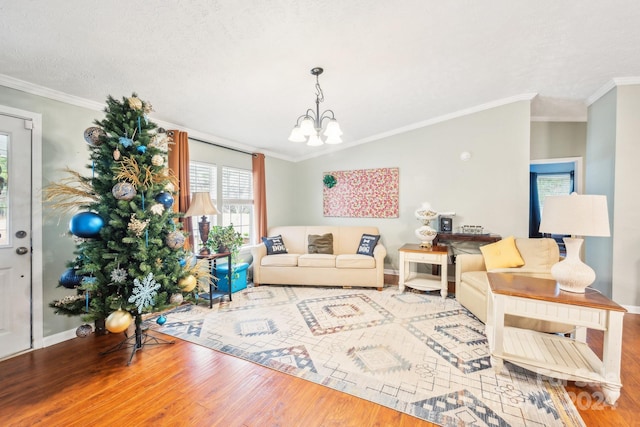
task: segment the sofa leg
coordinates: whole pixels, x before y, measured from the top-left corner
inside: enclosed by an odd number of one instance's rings
[[[256,282],[253,283],[254,287],[258,287],[261,285],[258,283],[254,283]]]
[[[383,291],[383,287],[379,287],[376,289],[380,292]]]

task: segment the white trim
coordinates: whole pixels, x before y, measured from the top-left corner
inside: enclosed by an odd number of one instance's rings
[[[33,349],[41,348],[43,344],[43,312],[44,308],[43,297],[43,255],[42,232],[42,202],[41,198],[42,188],[42,114],[0,105],[0,112],[15,117],[32,121],[33,127],[31,131],[32,145],[31,150],[32,176],[31,225],[32,255],[31,276],[32,298],[31,305],[32,341],[31,345]]]
[[[72,329],[68,330],[62,332],[45,337],[43,341],[43,347],[47,347],[58,344],[71,339],[76,338],[76,332],[77,328]]]
[[[563,117],[551,116],[532,116],[531,119],[532,122],[587,122],[588,116],[586,115],[582,115],[578,116],[567,116]]]
[[[521,101],[530,101],[537,96],[537,93],[526,93],[492,101],[472,107],[419,122],[405,126],[386,132],[374,135],[355,141],[337,146],[333,146],[332,149],[310,154],[294,161],[300,161],[321,156],[333,152],[339,151],[359,145],[371,142],[396,135],[450,120],[473,114],[498,107]]]
[[[4,86],[28,93],[63,102],[69,104],[78,106],[93,110],[100,111],[104,110],[105,104],[70,95],[56,90],[51,89],[5,75],[0,74],[0,85]]]
[[[606,83],[601,87],[593,94],[587,98],[586,102],[587,106],[591,105],[614,88],[618,86],[633,85],[640,84],[640,77],[617,77],[619,78],[614,78]]]
[[[0,74],[0,85],[24,92],[92,110],[103,112],[106,104],[82,98],[11,77],[6,75]],[[151,120],[160,126],[166,129],[175,129],[187,132],[190,136],[210,142],[237,149],[244,151],[253,152],[259,151],[271,157],[289,161],[294,161],[291,157],[250,146],[192,129],[177,125],[173,123],[156,119],[150,115]]]
[[[566,157],[564,158],[554,158],[542,159],[530,160],[530,164],[539,164],[562,163],[575,163],[575,172],[574,179],[575,193],[582,194],[583,190],[582,186],[583,176],[583,157]]]
[[[640,314],[640,306],[634,306],[622,305],[628,312],[630,314]]]

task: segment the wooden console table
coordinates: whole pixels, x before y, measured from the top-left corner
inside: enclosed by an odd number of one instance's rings
[[[606,402],[612,405],[617,401],[622,386],[620,376],[623,317],[626,310],[594,289],[588,287],[584,294],[560,291],[555,280],[544,279],[501,273],[488,273],[489,288],[486,333],[488,338],[492,364],[496,370],[501,370],[505,360],[542,375],[561,379],[600,383]],[[504,326],[504,317],[509,314],[575,325],[578,331],[573,338]],[[586,344],[586,328],[604,331],[602,360]]]
[[[438,233],[435,238],[433,242],[434,245],[437,245],[441,243],[452,242],[469,242],[488,243],[492,243],[501,240],[501,236],[496,234],[474,234],[452,233]]]
[[[423,248],[416,244],[405,244],[399,250],[399,290],[403,293],[405,286],[420,290],[440,290],[442,298],[446,298],[448,291],[447,269],[448,261],[448,248],[443,246],[433,246],[430,248]],[[436,265],[440,267],[440,276],[436,275],[417,272],[417,263]],[[416,268],[412,268],[412,262]]]

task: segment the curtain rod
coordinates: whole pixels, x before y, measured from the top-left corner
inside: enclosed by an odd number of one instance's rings
[[[206,141],[188,136],[188,139],[214,146],[225,149],[253,156],[255,154],[253,153],[242,150],[221,145],[212,142]]]

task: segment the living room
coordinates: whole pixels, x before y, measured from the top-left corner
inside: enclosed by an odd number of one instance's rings
[[[228,146],[242,151],[266,153],[268,225],[376,225],[388,252],[385,262],[386,274],[398,275],[398,250],[404,243],[417,241],[413,232],[419,225],[413,213],[426,200],[438,211],[455,211],[454,228],[463,224],[482,225],[486,231],[504,236],[527,236],[529,215],[529,165],[534,160],[581,157],[583,161],[583,193],[588,194],[605,194],[608,198],[612,238],[587,238],[585,245],[585,261],[598,272],[595,287],[625,307],[632,316],[640,311],[640,299],[636,248],[640,233],[637,227],[638,202],[634,185],[640,173],[634,164],[638,154],[637,136],[640,132],[637,116],[640,109],[640,78],[632,78],[640,73],[633,65],[626,69],[612,70],[578,105],[570,102],[571,110],[558,108],[553,98],[529,92],[500,91],[458,108],[408,122],[403,126],[377,131],[329,151],[314,151],[314,147],[298,146],[296,154],[289,155],[270,150],[265,141],[246,141]],[[89,153],[82,137],[84,130],[102,116],[102,103],[71,93],[28,81],[8,71],[0,77],[0,105],[41,115],[41,167],[34,171],[38,189],[61,179],[63,167],[85,171]],[[322,211],[322,177],[327,172],[373,168],[399,168],[399,217],[385,219],[325,217]],[[46,302],[65,296],[65,290],[57,288],[59,275],[74,251],[73,240],[66,237],[68,218],[43,211],[40,238],[32,244],[42,261],[34,263],[37,302],[35,336],[38,346],[47,346],[68,338],[79,324],[79,319],[53,315]],[[162,126],[168,129],[185,129],[194,139],[190,143],[192,157],[202,161],[244,169],[251,169],[251,156],[198,141],[203,140],[224,146],[225,138],[202,132],[198,127],[178,126],[179,121],[163,112],[164,104],[157,104],[151,93],[139,93],[155,105]],[[341,73],[339,61],[303,64],[301,83],[294,91],[301,92],[302,103],[291,106],[293,112],[282,131],[284,141],[297,115],[310,105],[314,95],[308,68],[325,65],[327,75]],[[338,88],[320,79],[327,98],[324,105],[334,110],[346,132],[350,122],[341,119],[343,110],[332,102]],[[363,77],[372,91],[389,90],[392,83],[378,82],[374,84]],[[262,76],[259,71],[252,74],[245,98],[250,100],[252,89]],[[466,161],[460,157],[465,151],[471,155]],[[127,96],[131,93],[110,93],[114,96]],[[382,120],[379,116],[359,120]]]

